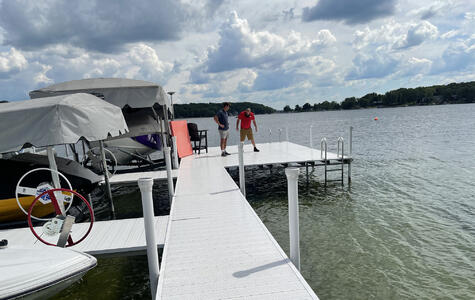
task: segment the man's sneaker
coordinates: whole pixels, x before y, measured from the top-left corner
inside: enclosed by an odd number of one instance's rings
[[[224,154],[227,155],[232,155],[226,151],[224,151]]]
[[[254,152],[260,152],[260,150],[255,147],[254,148]]]
[[[221,156],[224,157],[226,156],[226,152],[222,152]]]

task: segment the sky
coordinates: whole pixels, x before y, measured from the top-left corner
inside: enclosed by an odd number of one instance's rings
[[[120,77],[150,81],[163,86],[166,91],[174,91],[173,103],[193,103],[252,101],[280,109],[287,105],[333,101],[341,102],[347,97],[361,97],[370,92],[382,93],[402,87],[406,88],[475,80],[475,0],[450,1],[406,0],[320,0],[316,1],[252,0],[231,1],[227,0],[163,0],[157,1],[93,0],[71,1],[47,0],[0,0],[0,100],[14,101],[28,99],[28,91],[65,81],[98,77]]]

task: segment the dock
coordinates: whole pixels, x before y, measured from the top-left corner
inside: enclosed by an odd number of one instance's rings
[[[160,170],[158,171],[135,172],[115,174],[109,178],[110,185],[111,184],[132,183],[136,183],[139,178],[151,178],[155,180],[167,180],[167,174],[166,170]],[[172,177],[177,179],[178,175],[178,169],[172,169]],[[101,180],[101,184],[105,183]]]
[[[277,164],[299,163],[314,162],[322,164],[326,160],[322,157],[322,153],[320,150],[311,148],[286,141],[280,142],[256,144],[260,152],[253,152],[253,146],[249,143],[244,146],[244,166],[253,166]],[[237,145],[227,146],[226,150],[232,155],[221,157],[221,151],[219,147],[211,147],[208,152],[195,157],[195,158],[202,159],[212,157],[217,157],[222,161],[224,168],[232,167],[236,167],[239,165],[238,158],[238,149]],[[338,157],[337,153],[327,152],[327,163],[334,163],[337,161],[341,161],[341,157]],[[344,160],[349,160],[348,156],[344,156]]]
[[[222,158],[219,147],[209,148],[208,153],[196,154],[182,158],[179,170],[173,170],[173,176],[178,176],[169,216],[155,216],[155,223],[157,246],[164,248],[161,262],[156,299],[229,299],[233,298],[258,299],[319,299],[254,211],[226,169],[238,166],[238,146],[228,146],[227,150],[231,155]],[[94,222],[90,235],[81,243],[71,248],[94,255],[121,254],[146,250],[145,231],[143,218]],[[252,166],[297,164],[301,166],[322,165],[340,164],[343,172],[344,164],[351,164],[351,158],[327,152],[327,159],[322,159],[322,151],[287,142],[258,144],[259,152],[253,152],[253,146],[247,143],[244,148],[244,166]],[[0,230],[0,238],[9,240],[9,247],[49,247],[36,240],[29,228]],[[111,179],[111,183],[135,182],[140,178],[166,179],[166,170],[115,175]],[[77,241],[87,229],[90,223],[80,223],[73,226],[72,238]],[[41,236],[53,244],[57,241]],[[37,227],[37,231],[40,235],[43,228]]]
[[[133,252],[146,250],[146,245],[143,218],[133,218],[129,219],[102,221],[98,221],[94,222],[93,227],[88,237],[82,242],[69,248],[94,255],[98,255]],[[40,248],[51,247],[42,243],[36,239],[29,228],[19,228],[17,229],[0,230],[0,238],[9,240],[9,247],[36,247]],[[155,216],[155,222],[157,246],[163,248],[168,222],[168,216]],[[72,235],[73,241],[82,237],[89,227],[89,222],[80,223],[74,224],[72,228]],[[57,243],[57,236],[53,239],[43,235],[42,238],[51,243]],[[38,234],[42,234],[42,227],[34,227]]]
[[[221,157],[218,149],[210,149],[208,154],[190,156],[182,159],[171,209],[157,292],[157,299],[229,299],[234,298],[257,299],[319,299],[292,263],[251,207],[225,168],[237,165],[237,148],[230,146],[227,151],[233,155]],[[302,146],[285,142],[284,144],[259,144],[260,152],[249,152],[252,148],[246,147],[244,156],[246,165],[311,161],[318,152],[308,149],[305,153],[292,151]]]

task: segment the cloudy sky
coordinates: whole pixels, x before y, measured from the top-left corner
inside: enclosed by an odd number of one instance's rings
[[[239,1],[219,0],[162,0],[158,1],[92,0],[77,1],[41,0],[0,0],[0,100],[14,100],[27,99],[29,91],[55,83],[77,79],[96,77],[123,77],[150,81],[160,84],[168,91],[176,91],[174,102],[195,102],[252,101],[266,104],[279,109],[288,104],[318,103],[327,100],[341,101],[346,97],[354,96],[359,97],[371,92],[383,93],[401,87],[413,87],[475,80],[475,0],[436,1],[382,0],[292,0],[243,0]]]

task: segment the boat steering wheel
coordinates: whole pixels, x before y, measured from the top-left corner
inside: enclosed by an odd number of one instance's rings
[[[59,207],[58,200],[56,199],[55,192],[65,192],[73,194],[84,202],[88,208],[91,220],[88,229],[84,235],[79,239],[77,241],[73,241],[70,232],[71,232],[70,228],[65,229],[65,226],[58,226],[58,233],[60,233],[59,241],[61,239],[63,234],[67,240],[68,244],[64,246],[69,247],[74,246],[82,241],[88,236],[92,229],[94,221],[94,213],[92,208],[88,201],[81,195],[76,191],[61,188],[53,189],[47,190],[42,193],[35,198],[31,205],[29,209],[27,218],[29,227],[33,234],[38,240],[47,245],[54,246],[58,246],[48,242],[43,239],[38,235],[33,226],[32,221],[32,216],[31,214],[35,205],[39,200],[42,196],[48,195],[50,198],[54,206],[56,214],[60,216],[61,215],[61,211]],[[67,219],[70,216],[66,216]],[[74,222],[71,223],[71,227]],[[53,218],[53,220],[57,218]],[[62,223],[65,224],[66,222]]]
[[[94,147],[92,148],[91,148],[83,159],[81,163],[84,166],[89,164],[87,163],[91,163],[91,167],[93,167],[94,163],[99,164],[100,168],[103,169],[101,163],[99,163],[101,160],[101,155],[102,154],[98,153],[99,147]],[[110,177],[114,176],[117,170],[118,163],[116,158],[112,151],[104,147],[104,152],[108,154],[112,159],[113,160],[106,158],[106,163],[108,167],[109,165],[111,169],[110,173],[111,173]],[[107,162],[111,162],[108,165]]]
[[[73,190],[71,184],[65,175],[55,170],[47,168],[36,168],[25,173],[19,180],[16,186],[15,193],[16,200],[18,205],[21,210],[26,216],[28,213],[23,207],[20,202],[19,198],[19,194],[34,196],[42,195],[42,198],[38,200],[45,204],[51,201],[48,197],[44,192],[53,188],[50,184],[41,184],[36,187],[28,187],[21,185],[22,181],[29,175],[35,172],[42,171],[47,171],[55,173],[59,175],[66,183],[69,190]],[[76,193],[71,193],[70,199],[66,199],[69,197],[63,193],[58,194],[54,197],[62,197],[63,202],[69,202],[69,205],[65,209],[65,214],[71,206],[74,194]],[[31,219],[32,218],[39,221],[49,221],[50,219],[41,218],[31,215]]]

